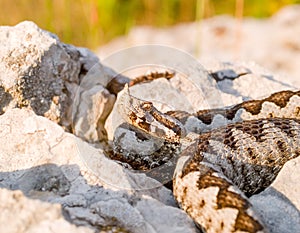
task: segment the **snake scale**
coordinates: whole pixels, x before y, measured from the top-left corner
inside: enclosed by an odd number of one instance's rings
[[[124,118],[130,125],[143,132],[154,137],[175,145],[180,148],[179,155],[176,159],[176,166],[173,176],[173,193],[180,207],[187,212],[198,226],[205,232],[269,232],[263,222],[253,209],[248,199],[252,195],[260,192],[270,185],[286,162],[298,156],[300,152],[300,91],[283,91],[275,93],[264,99],[246,101],[228,108],[218,109],[202,110],[192,114],[180,111],[172,111],[163,113],[156,109],[151,102],[139,99],[131,95],[127,86],[120,100],[119,108]],[[193,140],[186,144],[187,133],[184,125],[190,117],[194,117],[207,127]],[[224,124],[214,124],[215,120],[220,116],[228,121]]]

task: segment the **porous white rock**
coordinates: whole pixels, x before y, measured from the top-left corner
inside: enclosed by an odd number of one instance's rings
[[[127,230],[131,232],[162,232],[154,229],[160,229],[157,222],[139,210],[136,206],[145,199],[152,200],[156,199],[159,205],[148,206],[149,211],[164,218],[161,212],[165,204],[169,206],[168,218],[181,219],[177,227],[171,222],[166,221],[166,229],[176,230],[182,224],[188,232],[197,232],[191,219],[187,217],[185,213],[176,207],[170,191],[157,182],[141,173],[134,173],[127,171],[115,162],[105,157],[101,149],[96,149],[73,135],[65,132],[61,127],[44,117],[35,115],[32,111],[24,109],[12,109],[0,116],[0,126],[1,132],[0,143],[1,147],[0,158],[0,187],[13,190],[20,190],[30,199],[38,199],[44,202],[61,204],[63,214],[68,216],[68,221],[76,225],[87,226],[95,230],[100,228],[119,227],[120,232]],[[25,206],[23,214],[29,214],[31,209]],[[7,214],[11,216],[12,212],[9,208]],[[15,225],[11,219],[10,224]],[[39,208],[43,210],[42,204]],[[47,221],[47,215],[44,220]]]
[[[72,131],[72,127],[76,128],[75,132],[85,140],[94,142],[95,141],[104,139],[106,134],[103,130],[104,121],[114,101],[114,96],[110,94],[104,87],[115,73],[112,70],[101,65],[98,58],[90,51],[84,48],[80,48],[60,42],[57,36],[41,29],[34,22],[24,21],[13,27],[3,26],[0,27],[0,74],[0,114],[14,107],[27,108],[33,110],[36,114],[44,116],[53,121],[61,125],[68,131]],[[81,105],[76,105],[76,99],[81,102]],[[87,110],[86,105],[93,110],[91,111]],[[96,105],[93,109],[90,105]],[[99,91],[97,95],[94,94]]]
[[[97,85],[86,90],[78,88],[83,92],[77,93],[78,99],[74,100],[73,111],[73,119],[74,123],[73,130],[76,135],[90,142],[96,142],[107,140],[106,130],[103,128],[105,121],[113,106],[115,101],[115,96],[109,93],[110,92],[100,85]]]
[[[71,124],[70,120],[67,115],[71,100],[71,93],[66,87],[66,83],[79,83],[80,64],[79,60],[80,54],[74,46],[62,44],[56,36],[37,27],[34,23],[25,21],[13,27],[4,26],[0,27],[0,48],[1,52],[0,59],[1,60],[0,67],[1,74],[0,81],[1,86],[6,95],[11,98],[0,107],[4,111],[12,107],[26,107],[33,110],[39,115],[47,116],[50,119],[67,127]]]
[[[25,196],[20,190],[12,191],[5,189],[0,189],[0,206],[1,210],[0,219],[0,231],[7,233],[36,233],[40,232],[51,233],[58,232],[73,233],[90,233],[94,232],[91,228],[85,227],[77,227],[66,220],[62,214],[61,210],[61,206],[58,204],[53,204],[31,199]]]

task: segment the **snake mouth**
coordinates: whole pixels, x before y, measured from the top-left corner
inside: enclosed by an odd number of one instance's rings
[[[154,107],[153,103],[148,101],[142,100],[132,96],[129,91],[127,83],[125,86],[123,95],[121,95],[120,100],[118,107],[119,112],[125,121],[146,133],[154,137],[169,141],[170,142],[179,143],[181,138],[185,137],[186,135],[185,129],[181,122],[173,117],[163,113]]]

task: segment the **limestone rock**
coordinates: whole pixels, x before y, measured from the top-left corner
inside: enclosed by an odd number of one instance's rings
[[[6,189],[0,189],[0,205],[1,209],[0,220],[0,232],[13,233],[19,232],[22,233],[32,233],[43,232],[50,233],[59,232],[90,233],[95,232],[91,229],[86,227],[77,227],[73,225],[66,221],[61,211],[61,206],[58,204],[53,204],[44,202],[37,200],[33,200],[24,196],[24,195],[20,190],[14,191],[10,191]]]
[[[79,82],[80,64],[79,60],[80,54],[73,46],[61,44],[56,36],[40,29],[33,22],[23,22],[13,27],[0,27],[1,52],[0,65],[1,74],[0,79],[1,86],[7,95],[10,95],[12,101],[1,107],[3,111],[10,107],[26,107],[33,110],[39,115],[43,115],[56,122],[68,127],[71,121],[66,116],[70,102],[70,94],[66,87],[65,82],[74,83]]]
[[[178,226],[166,219],[164,228],[176,232],[184,226],[186,232],[197,232],[193,223],[184,212],[176,207],[170,191],[156,181],[149,178],[142,173],[133,173],[124,169],[115,162],[110,160],[104,156],[102,150],[96,149],[73,135],[65,132],[60,126],[41,116],[37,116],[31,110],[21,109],[11,109],[0,116],[0,145],[6,145],[1,147],[0,160],[0,187],[12,190],[21,190],[29,200],[36,199],[53,204],[57,203],[61,204],[62,212],[70,222],[78,226],[87,226],[93,230],[114,228],[118,229],[111,232],[164,232],[157,229],[161,229],[160,222],[155,221],[156,216],[163,218],[165,207],[169,210],[166,218],[178,219]],[[146,201],[160,204],[147,205],[147,209],[140,210],[138,206]],[[24,206],[24,213],[29,215],[31,210]],[[11,216],[13,212],[8,209],[7,216]],[[152,218],[148,213],[155,213]],[[14,221],[9,224],[14,225]]]
[[[1,52],[0,59],[0,95],[1,99],[0,104],[0,114],[13,107],[26,108],[33,110],[36,114],[44,116],[53,121],[61,125],[68,131],[72,131],[72,127],[76,128],[75,132],[84,139],[90,141],[96,141],[107,133],[103,132],[104,125],[104,121],[114,101],[114,96],[105,91],[103,85],[106,85],[114,74],[112,70],[101,65],[98,58],[87,49],[74,47],[63,43],[54,35],[37,27],[34,23],[25,21],[13,27],[4,26],[0,27],[0,48]],[[87,111],[84,103],[88,105],[92,105],[95,97],[103,100],[99,107],[99,101],[95,103],[96,105],[93,112]],[[80,107],[74,103],[77,96],[83,96]],[[96,90],[91,88],[101,89],[102,97],[94,96]],[[97,84],[97,87],[85,84],[87,79],[90,83]]]
[[[74,133],[78,136],[90,142],[96,143],[100,141],[107,141],[107,134],[104,128],[104,124],[106,119],[112,108],[115,101],[115,96],[109,93],[102,85],[97,85],[86,90],[79,88],[82,92],[77,94],[78,98],[74,102],[74,113],[73,117],[74,123]]]

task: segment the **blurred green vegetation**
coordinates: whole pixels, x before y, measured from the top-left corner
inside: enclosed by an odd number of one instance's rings
[[[284,6],[290,4],[300,3],[300,0],[193,0],[17,0],[13,1],[5,0],[0,0],[1,9],[0,20],[0,25],[14,25],[24,20],[30,20],[35,22],[42,28],[50,31],[58,35],[62,41],[80,46],[88,47],[93,49],[107,42],[117,36],[127,33],[134,25],[150,25],[160,27],[164,27],[178,23],[198,20],[220,14],[227,14],[238,16],[268,17]]]

